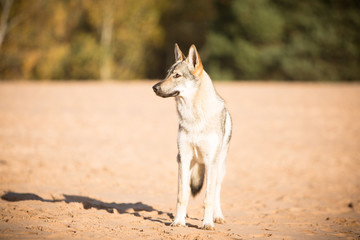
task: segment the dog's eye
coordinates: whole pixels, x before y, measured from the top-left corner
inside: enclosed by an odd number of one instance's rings
[[[174,78],[179,78],[181,75],[177,73],[174,75]]]

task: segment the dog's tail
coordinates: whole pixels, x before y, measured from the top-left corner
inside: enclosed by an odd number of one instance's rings
[[[203,185],[205,172],[205,165],[200,163],[195,163],[195,165],[194,165],[191,173],[191,177],[190,184],[192,196],[195,197],[200,191]]]

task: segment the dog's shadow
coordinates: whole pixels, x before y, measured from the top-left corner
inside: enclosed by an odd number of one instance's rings
[[[83,196],[62,194],[64,198],[58,199],[45,199],[35,194],[31,193],[25,193],[7,192],[1,196],[2,200],[13,202],[31,200],[37,200],[37,201],[54,203],[58,202],[73,203],[81,203],[85,209],[89,209],[94,208],[98,210],[104,210],[109,213],[113,213],[116,211],[120,214],[127,214],[142,218],[153,222],[159,222],[167,226],[169,226],[171,222],[167,221],[168,220],[160,215],[167,215],[171,219],[173,219],[173,214],[164,212],[156,209],[149,205],[145,204],[141,202],[131,203],[117,203],[113,202],[109,203]],[[141,212],[155,212],[160,216],[156,218],[150,216],[146,216]],[[187,224],[187,226],[191,227],[198,228],[197,225]]]

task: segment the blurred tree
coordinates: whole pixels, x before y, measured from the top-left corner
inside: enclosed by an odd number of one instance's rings
[[[9,25],[8,21],[11,8],[12,4],[13,4],[13,0],[4,0],[6,1],[1,1],[2,6],[3,4],[2,10],[0,22],[0,50],[2,45],[4,39],[7,32],[8,26]]]
[[[284,20],[276,8],[268,0],[259,0],[255,1],[249,0],[241,1],[217,1],[218,16],[215,20],[212,29],[207,36],[207,42],[205,48],[208,54],[205,62],[209,64],[209,72],[217,79],[254,79],[272,72],[276,69],[277,61],[276,59],[280,52],[282,44],[281,40],[284,29]]]
[[[359,80],[360,43],[360,2],[356,0],[324,0],[299,2],[288,0],[213,0],[203,1],[185,0],[181,1],[161,0],[102,0],[55,1],[41,0],[0,0],[0,79],[121,79],[162,78],[166,70],[174,61],[173,48],[175,42],[179,44],[186,55],[190,44],[196,44],[206,68],[214,79],[274,79],[297,80]]]
[[[280,67],[283,79],[320,80],[359,80],[360,72],[359,64],[360,62],[360,33],[358,30],[360,27],[360,2],[355,0],[345,0],[341,1],[331,0],[326,0],[310,2],[296,2],[281,0],[272,2],[281,11],[283,16],[286,20],[286,26],[283,38],[285,44],[280,59]],[[294,9],[289,12],[288,9]]]
[[[163,34],[162,29],[158,27],[160,15],[159,9],[154,7],[156,0],[142,1],[120,0],[122,1],[107,0],[105,1],[88,1],[86,2],[90,20],[90,25],[96,27],[99,36],[100,62],[100,75],[102,79],[108,79],[112,78],[121,79],[126,79],[143,78],[146,73],[145,57],[148,57],[147,46],[151,44],[155,44],[162,41]]]
[[[174,44],[178,43],[184,54],[187,55],[189,47],[194,43],[200,50],[205,43],[206,39],[206,35],[210,28],[212,20],[214,19],[216,9],[214,7],[214,0],[200,1],[188,0],[176,1],[168,0],[163,3],[161,10],[162,13],[160,23],[165,32],[164,43],[158,54],[162,58],[160,59],[161,66],[160,70],[153,74],[155,78],[164,77],[166,69],[174,63]]]
[[[310,2],[300,2],[285,0],[249,0],[235,1],[220,0],[215,3],[219,14],[214,21],[211,31],[207,34],[207,41],[204,50],[207,54],[205,63],[208,64],[210,73],[217,79],[276,79],[299,80],[359,80],[360,73],[359,62],[359,41],[360,35],[358,30],[360,26],[359,1],[354,0],[332,1],[323,0]]]
[[[44,1],[39,1],[35,4],[28,5],[26,9],[22,9],[22,11],[17,11],[16,15],[12,14],[10,17],[10,13],[14,2],[14,0],[0,0],[0,6],[2,7],[0,23],[0,50],[6,35],[11,29],[31,16],[34,12],[40,8]]]
[[[119,1],[107,0],[102,1],[90,0],[81,1],[46,1],[42,8],[27,21],[16,27],[16,31],[9,32],[8,37],[4,43],[4,49],[0,53],[1,60],[0,67],[1,78],[52,79],[126,79],[143,78],[146,73],[145,58],[148,52],[146,46],[150,44],[155,45],[162,41],[163,33],[159,25],[160,14],[157,8],[153,7],[156,0],[140,1],[123,0]],[[16,15],[30,8],[29,6],[44,2],[40,0],[29,1],[19,0],[14,2],[11,14]],[[2,12],[9,8],[2,7]],[[7,17],[2,13],[3,18]]]

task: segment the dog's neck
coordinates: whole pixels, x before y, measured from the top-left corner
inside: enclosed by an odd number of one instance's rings
[[[211,117],[213,111],[217,112],[219,108],[223,108],[224,104],[222,100],[216,92],[211,79],[205,71],[203,71],[199,78],[200,83],[197,89],[195,89],[186,95],[176,97],[176,103],[180,122],[183,121],[193,122],[194,121],[200,121]]]

